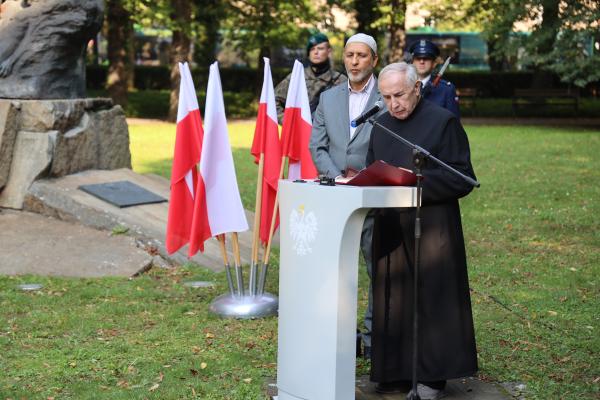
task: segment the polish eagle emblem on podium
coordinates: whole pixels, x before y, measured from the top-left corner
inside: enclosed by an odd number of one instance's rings
[[[290,231],[290,236],[293,242],[292,249],[300,256],[312,253],[311,243],[315,241],[318,228],[317,218],[313,212],[306,212],[302,204],[298,209],[293,209],[290,215],[289,221]]]

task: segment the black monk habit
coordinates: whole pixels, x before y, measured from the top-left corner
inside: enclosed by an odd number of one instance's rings
[[[419,345],[418,379],[425,382],[438,381],[472,375],[478,370],[464,243],[458,199],[472,191],[472,186],[429,161],[423,171],[423,183],[421,224],[422,228],[419,275]],[[376,213],[373,239],[373,322],[371,380],[375,382],[389,382],[412,379],[412,350],[414,227],[415,209],[381,209]],[[430,151],[432,155],[465,174],[475,178],[470,159],[469,143],[463,127],[452,113],[425,100],[421,100],[406,120],[399,120],[386,113],[379,117],[377,121],[406,139]],[[412,150],[374,125],[367,157],[367,166],[375,160],[382,160],[393,165],[413,169]]]

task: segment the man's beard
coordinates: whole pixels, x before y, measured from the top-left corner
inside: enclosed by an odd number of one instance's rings
[[[353,74],[349,71],[347,70],[348,79],[349,79],[351,83],[358,83],[362,82],[368,77],[372,74],[373,69],[371,68],[369,69],[361,72],[357,74]]]

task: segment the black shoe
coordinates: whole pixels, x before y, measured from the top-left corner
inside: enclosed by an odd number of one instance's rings
[[[377,383],[375,389],[376,392],[382,394],[406,393],[410,390],[411,386],[409,381],[395,381],[391,382],[385,382]]]

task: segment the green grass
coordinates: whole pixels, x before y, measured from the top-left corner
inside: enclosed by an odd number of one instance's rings
[[[140,173],[153,173],[168,178],[170,177],[176,129],[175,124],[158,122],[150,123],[130,124],[129,128],[130,134],[130,145],[132,156],[132,165],[134,170]],[[257,168],[250,153],[250,148],[254,132],[254,122],[245,121],[231,122],[228,126],[230,142],[232,149],[238,182],[243,204],[248,209],[254,209],[255,197]]]
[[[524,382],[527,386],[526,399],[591,399],[600,397],[599,333],[600,215],[600,131],[568,128],[467,126],[472,149],[473,163],[482,187],[461,201],[467,250],[481,377],[498,382]],[[207,312],[208,303],[226,290],[224,276],[185,265],[170,271],[156,269],[136,279],[78,279],[27,277],[0,277],[0,399],[98,399],[264,399],[264,380],[276,376],[276,319],[241,321],[218,319]],[[169,177],[175,128],[173,124],[130,125],[134,170]],[[237,122],[229,125],[239,184],[245,206],[253,208],[256,167],[248,151],[254,127],[252,122]],[[218,285],[212,289],[190,289],[180,284],[187,279],[212,280]],[[34,280],[45,285],[42,291],[30,293],[17,290],[16,285]],[[365,310],[367,276],[361,268],[359,308]],[[268,282],[270,292],[277,293],[275,264]],[[359,360],[358,373],[365,374],[369,367]]]

